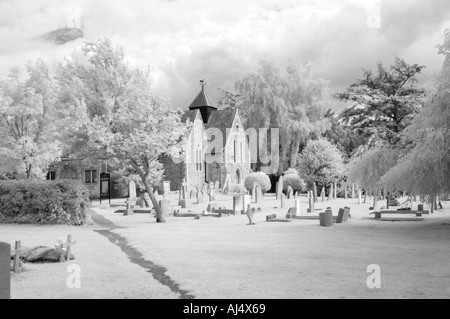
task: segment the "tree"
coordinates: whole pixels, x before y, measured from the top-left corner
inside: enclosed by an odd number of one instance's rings
[[[355,134],[364,136],[369,139],[369,146],[377,143],[377,141],[381,140],[395,146],[400,142],[401,138],[400,134],[406,127],[410,125],[414,117],[420,110],[423,104],[424,90],[416,86],[417,81],[416,76],[421,72],[424,67],[417,64],[410,65],[396,56],[394,64],[387,68],[379,61],[377,72],[369,71],[365,71],[362,79],[358,80],[344,91],[336,95],[337,98],[344,101],[352,101],[357,103],[354,106],[346,110],[341,114],[341,118],[349,124]]]
[[[94,43],[88,43],[83,50],[88,58],[88,64],[67,61],[65,65],[60,65],[60,77],[66,86],[66,100],[75,102],[74,107],[78,113],[77,125],[79,136],[87,137],[87,147],[93,150],[91,154],[102,154],[108,158],[115,159],[116,163],[131,174],[135,174],[140,177],[155,208],[158,222],[166,221],[153,193],[153,185],[159,182],[163,176],[163,166],[158,159],[163,154],[181,152],[181,143],[187,126],[181,122],[181,113],[171,110],[168,99],[155,94],[150,90],[149,73],[138,70],[131,70],[125,62],[125,56],[121,47],[114,47],[109,40],[105,39]],[[70,86],[75,83],[75,90]]]
[[[271,63],[261,60],[256,72],[248,74],[234,84],[236,93],[226,90],[222,90],[222,98],[218,105],[226,105],[239,108],[242,112],[246,128],[276,128],[280,129],[279,151],[281,164],[278,170],[279,175],[294,164],[297,154],[311,137],[318,138],[330,127],[329,122],[324,116],[329,107],[330,98],[327,81],[313,79],[311,65],[304,66],[298,63],[291,62],[285,70],[281,70]],[[259,171],[262,163],[258,163],[254,169]]]
[[[353,133],[351,127],[346,123],[330,109],[325,116],[330,122],[331,128],[325,132],[324,137],[336,145],[343,155],[345,160],[350,159],[352,155],[358,148],[366,143],[366,141],[363,135],[357,135]]]
[[[319,138],[321,139],[309,141],[302,153],[298,155],[296,168],[299,172],[299,174],[309,185],[313,187],[315,199],[317,199],[317,184],[318,184],[324,187],[329,184],[334,182],[341,177],[344,171],[344,165],[342,155],[338,148],[327,140],[323,138]]]
[[[26,77],[24,81],[21,80],[21,74],[18,69],[12,69],[7,79],[0,81],[0,150],[1,154],[15,164],[15,170],[20,174],[24,174],[27,179],[43,178],[50,164],[55,161],[59,160],[62,150],[61,135],[67,122],[62,115],[62,110],[59,106],[56,93],[58,89],[57,84],[54,79],[50,76],[48,68],[42,60],[38,60],[36,63],[28,62],[26,69]]]
[[[412,140],[412,146],[406,150],[396,166],[391,169],[380,181],[386,187],[405,190],[411,193],[427,196],[432,203],[437,195],[450,195],[450,107],[449,103],[450,99],[450,31],[446,31],[444,44],[439,46],[439,53],[445,55],[445,59],[442,72],[437,81],[436,88],[429,95],[424,108],[404,132],[405,138]]]

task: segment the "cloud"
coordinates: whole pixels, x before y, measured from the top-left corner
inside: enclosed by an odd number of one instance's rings
[[[377,0],[245,0],[210,1],[204,0],[170,1],[144,0],[77,0],[39,0],[35,1],[15,0],[0,0],[0,76],[4,77],[10,67],[16,64],[23,65],[26,60],[41,57],[52,63],[80,49],[84,41],[92,41],[102,37],[109,37],[116,43],[123,46],[132,65],[143,68],[150,65],[154,75],[155,90],[171,95],[174,106],[186,108],[199,91],[199,80],[205,78],[208,83],[208,93],[217,100],[217,87],[232,86],[233,82],[254,69],[259,59],[268,59],[283,67],[290,58],[314,62],[316,76],[330,80],[335,90],[347,86],[360,76],[362,69],[374,68],[378,59],[389,64],[395,55],[405,58],[408,62],[424,64],[427,68],[422,78],[426,82],[440,69],[442,62],[435,47],[443,38],[444,27],[449,27],[450,2],[446,0],[385,0],[380,2],[380,29],[370,28],[369,17],[377,12]],[[58,46],[41,40],[43,34],[75,24],[79,15],[84,38]]]

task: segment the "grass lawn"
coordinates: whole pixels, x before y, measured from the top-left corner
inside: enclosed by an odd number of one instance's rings
[[[166,269],[165,275],[195,298],[295,298],[450,298],[450,203],[444,203],[445,209],[424,217],[424,221],[404,222],[382,222],[368,219],[370,203],[359,205],[356,199],[338,200],[316,204],[316,208],[332,207],[336,215],[339,207],[350,206],[352,218],[348,223],[326,228],[319,227],[319,221],[294,221],[290,223],[267,223],[264,216],[274,213],[283,219],[289,208],[280,209],[273,195],[268,194],[261,205],[262,213],[254,216],[255,226],[247,226],[247,216],[233,216],[220,218],[204,217],[200,219],[168,217],[165,224],[156,224],[154,216],[147,214],[128,216],[113,213],[119,208],[111,208],[106,204],[94,203],[92,209],[121,228],[112,231],[142,254],[143,258]],[[12,225],[0,225],[0,241],[12,242],[19,239],[27,246],[47,244],[70,233],[78,243],[73,250],[77,260],[70,262],[80,265],[82,272],[82,289],[72,291],[66,287],[66,264],[27,265],[27,272],[13,276],[13,298],[178,298],[178,294],[154,279],[147,270],[131,262],[125,253],[105,237],[94,231],[96,227],[44,227]],[[366,282],[369,275],[367,267],[373,264],[381,266],[381,289],[368,289]],[[232,209],[232,198],[219,195],[217,203]],[[307,199],[302,197],[302,212],[307,210]],[[198,213],[208,205],[193,206]],[[177,202],[177,195],[169,196],[173,204]],[[293,206],[293,200],[289,200],[287,207]]]

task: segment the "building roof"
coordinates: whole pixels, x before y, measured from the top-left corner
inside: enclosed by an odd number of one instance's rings
[[[204,90],[204,86],[202,86],[202,90],[201,91],[189,106],[189,109],[194,109],[204,107],[211,107],[217,109],[217,108],[212,100],[206,93]]]
[[[227,139],[227,129],[231,129],[235,118],[237,113],[237,109],[233,108],[226,108],[228,109],[214,111],[211,116],[209,121],[206,126],[207,129],[212,128],[216,128],[221,130],[224,138]]]
[[[192,124],[193,123],[199,111],[198,109],[193,109],[195,110],[188,110],[183,113],[181,120],[184,123],[186,123],[189,118],[189,120]]]

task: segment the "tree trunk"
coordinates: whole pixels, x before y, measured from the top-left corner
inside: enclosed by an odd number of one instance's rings
[[[315,181],[313,184],[313,192],[314,202],[318,202],[317,186]]]
[[[334,199],[337,199],[337,184],[335,181],[333,189],[334,193],[333,195]]]
[[[353,182],[351,188],[351,193],[350,198],[353,199],[354,197],[355,189],[355,185]]]
[[[155,197],[153,191],[153,187],[151,186],[150,185],[145,177],[146,176],[142,177],[141,177],[146,188],[148,195],[149,195],[156,212],[157,223],[165,223],[166,221],[160,206]]]
[[[346,201],[347,197],[347,186],[345,186],[344,189],[344,198]]]
[[[364,193],[364,204],[368,203],[367,202],[367,190],[365,190]]]

